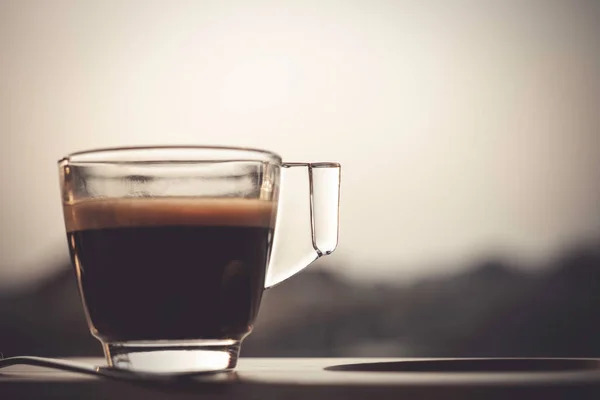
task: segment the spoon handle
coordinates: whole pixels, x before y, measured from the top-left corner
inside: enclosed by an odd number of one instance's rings
[[[154,375],[134,373],[128,371],[115,369],[107,366],[98,366],[76,361],[33,356],[18,356],[0,359],[0,369],[16,365],[26,365],[53,369],[62,371],[79,373],[99,377],[130,381],[156,381],[167,380],[169,377],[154,376]]]
[[[34,356],[15,356],[17,357],[0,358],[0,369],[16,365],[26,365],[53,369],[62,371],[79,373],[98,377],[102,377],[132,382],[133,381],[160,384],[171,384],[176,383],[180,384],[188,381],[192,378],[196,378],[196,381],[201,380],[202,376],[213,382],[217,382],[224,381],[229,382],[235,379],[235,374],[203,373],[158,374],[133,372],[114,368],[107,366],[98,366],[76,361]]]
[[[32,356],[18,356],[16,357],[12,357],[0,359],[0,369],[16,365],[27,365],[48,368],[70,372],[81,373],[91,375],[98,375],[100,368],[96,366],[79,362],[42,357]]]

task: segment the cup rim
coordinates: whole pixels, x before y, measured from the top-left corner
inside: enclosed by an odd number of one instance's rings
[[[139,146],[103,147],[72,152],[68,154],[57,162],[60,164],[65,163],[75,163],[80,164],[97,163],[120,164],[138,164],[162,162],[166,163],[175,161],[196,162],[227,160],[237,158],[233,157],[185,159],[162,157],[156,158],[151,157],[139,159],[128,158],[120,159],[114,155],[122,155],[126,153],[133,153],[140,154],[145,151],[150,152],[209,152],[222,153],[229,152],[233,154],[237,153],[241,155],[246,155],[245,160],[252,161],[268,161],[278,164],[282,164],[282,159],[280,155],[268,150],[250,147],[236,146],[206,145],[143,145]]]

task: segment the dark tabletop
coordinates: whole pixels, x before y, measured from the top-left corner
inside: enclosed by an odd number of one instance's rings
[[[0,399],[53,398],[109,398],[148,399],[162,398],[177,399],[197,398],[208,399],[341,399],[367,398],[371,400],[404,398],[408,399],[501,398],[571,398],[580,397],[600,399],[600,362],[591,360],[575,368],[548,370],[513,370],[501,368],[493,372],[496,366],[483,372],[475,369],[488,367],[483,364],[475,364],[474,370],[469,363],[448,364],[414,363],[432,360],[404,359],[291,358],[242,358],[235,372],[200,376],[176,382],[127,382],[27,366],[15,366],[0,370]],[[77,359],[91,364],[104,365],[103,359]]]

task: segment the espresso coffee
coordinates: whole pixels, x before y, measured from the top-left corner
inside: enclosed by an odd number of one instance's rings
[[[65,205],[65,216],[70,251],[86,313],[91,324],[93,334],[105,342],[122,342],[160,340],[241,339],[251,331],[261,301],[274,224],[274,202],[246,199],[129,198],[106,200],[87,200]]]

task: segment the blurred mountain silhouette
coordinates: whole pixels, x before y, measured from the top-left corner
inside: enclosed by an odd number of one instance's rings
[[[369,285],[344,280],[321,269],[310,269],[266,292],[254,332],[244,343],[242,355],[278,357],[326,356],[463,357],[514,357],[520,356],[559,357],[600,357],[600,243],[571,250],[537,273],[527,273],[501,260],[488,260],[456,275],[428,279],[409,286],[394,285],[391,279],[385,284]],[[71,267],[65,266],[62,272],[35,290],[15,296],[0,297],[0,351],[6,356],[27,354],[45,356],[102,355],[100,344],[89,334]]]

